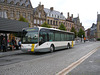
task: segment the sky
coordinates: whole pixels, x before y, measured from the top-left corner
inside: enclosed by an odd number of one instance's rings
[[[82,24],[86,30],[87,29],[90,28],[92,25],[92,23],[98,23],[96,22],[97,20],[97,11],[99,15],[100,13],[100,0],[31,0],[31,1],[33,8],[37,7],[40,2],[44,5],[44,8],[48,8],[49,10],[50,7],[54,7],[54,10],[61,12],[63,12],[64,15],[67,19],[67,14],[69,11],[71,17],[71,14],[73,14],[73,17],[77,17],[79,13],[80,22],[82,22]]]

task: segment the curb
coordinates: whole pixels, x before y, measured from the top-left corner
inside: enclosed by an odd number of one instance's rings
[[[16,50],[18,51],[15,51],[3,52],[0,53],[0,58],[3,57],[4,57],[17,54],[24,53],[20,50]]]

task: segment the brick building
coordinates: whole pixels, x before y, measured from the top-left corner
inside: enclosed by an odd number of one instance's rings
[[[28,21],[31,25],[32,28],[33,23],[32,25],[33,21],[33,16],[32,18],[33,14],[33,10],[30,0],[0,0],[0,17],[5,18],[17,20],[19,20],[20,16],[22,16],[28,20]]]

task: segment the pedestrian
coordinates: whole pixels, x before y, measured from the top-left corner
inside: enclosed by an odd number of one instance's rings
[[[15,45],[15,41],[13,36],[11,43],[12,43],[12,50],[14,50]]]
[[[86,39],[84,36],[84,44],[86,40]]]
[[[19,40],[18,44],[21,50],[21,40]]]
[[[2,43],[3,48],[3,52],[6,52],[6,43],[5,38],[3,38]]]

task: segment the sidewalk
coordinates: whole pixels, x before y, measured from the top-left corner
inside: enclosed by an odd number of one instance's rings
[[[82,41],[75,41],[75,45],[76,45],[84,43],[84,41],[80,42]],[[91,42],[89,41],[85,41],[85,43]]]
[[[17,50],[13,51],[3,52],[0,52],[0,58],[3,57],[13,55],[23,53],[21,50]]]

